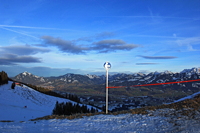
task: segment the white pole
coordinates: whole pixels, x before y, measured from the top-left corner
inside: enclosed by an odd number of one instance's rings
[[[108,114],[108,71],[111,67],[111,64],[109,62],[105,62],[104,65],[105,70],[106,68],[106,114]]]
[[[108,70],[106,70],[106,114],[108,114]]]

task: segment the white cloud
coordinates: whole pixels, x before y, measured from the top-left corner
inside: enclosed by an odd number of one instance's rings
[[[200,49],[200,47],[196,49],[195,50],[194,46],[200,45],[200,37],[189,37],[187,38],[180,38],[174,41],[169,41],[169,43],[178,45],[180,47],[184,47],[187,49],[185,50],[192,51],[199,51]]]
[[[200,37],[190,37],[188,38],[184,38],[175,40],[175,44],[176,43],[180,46],[194,45],[200,44]]]

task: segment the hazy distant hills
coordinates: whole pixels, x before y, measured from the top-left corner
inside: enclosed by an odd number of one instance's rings
[[[148,74],[138,73],[132,74],[128,74],[120,73],[112,75],[109,75],[109,86],[127,86],[126,88],[122,88],[113,90],[113,95],[118,95],[118,93],[122,95],[127,95],[131,96],[137,88],[141,91],[145,91],[145,94],[139,94],[142,95],[148,94],[152,95],[151,90],[153,93],[155,88],[159,89],[160,93],[165,93],[165,91],[170,90],[181,90],[186,93],[191,91],[190,95],[191,94],[200,90],[200,82],[191,82],[187,83],[162,85],[149,87],[139,87],[135,88],[133,87],[129,87],[129,86],[142,84],[146,84],[161,83],[181,81],[187,80],[191,80],[200,79],[200,68],[192,68],[190,69],[185,69],[181,72],[175,73],[169,71],[161,72],[152,72]],[[13,80],[44,87],[46,87],[55,90],[64,91],[81,94],[87,94],[100,95],[104,93],[105,89],[105,75],[98,76],[96,75],[87,75],[73,74],[69,73],[61,76],[53,77],[40,77],[27,72],[24,72],[12,78]],[[110,93],[112,94],[112,89],[110,89]],[[157,93],[159,92],[154,92]]]

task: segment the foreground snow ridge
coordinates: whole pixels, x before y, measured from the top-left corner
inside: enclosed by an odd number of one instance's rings
[[[163,110],[158,110],[154,112],[150,112],[150,115],[132,114],[122,114],[114,116],[115,115],[99,115],[70,120],[66,119],[59,119],[45,120],[37,121],[15,122],[10,122],[8,123],[4,122],[0,122],[0,132],[19,132],[17,133],[25,132],[29,132],[33,133],[38,132],[47,132],[54,133],[52,132],[60,133],[64,132],[71,133],[91,133],[95,132],[106,133],[156,133],[173,132],[196,133],[200,131],[199,123],[200,121],[188,119],[186,116],[178,116],[180,117],[178,121],[174,119],[178,119],[174,117],[171,118],[162,116],[162,113],[168,113],[173,110],[167,109],[161,109]],[[155,116],[149,116],[153,114]]]

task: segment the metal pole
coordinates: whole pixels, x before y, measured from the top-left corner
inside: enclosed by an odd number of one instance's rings
[[[108,70],[106,70],[106,114],[108,114]]]

